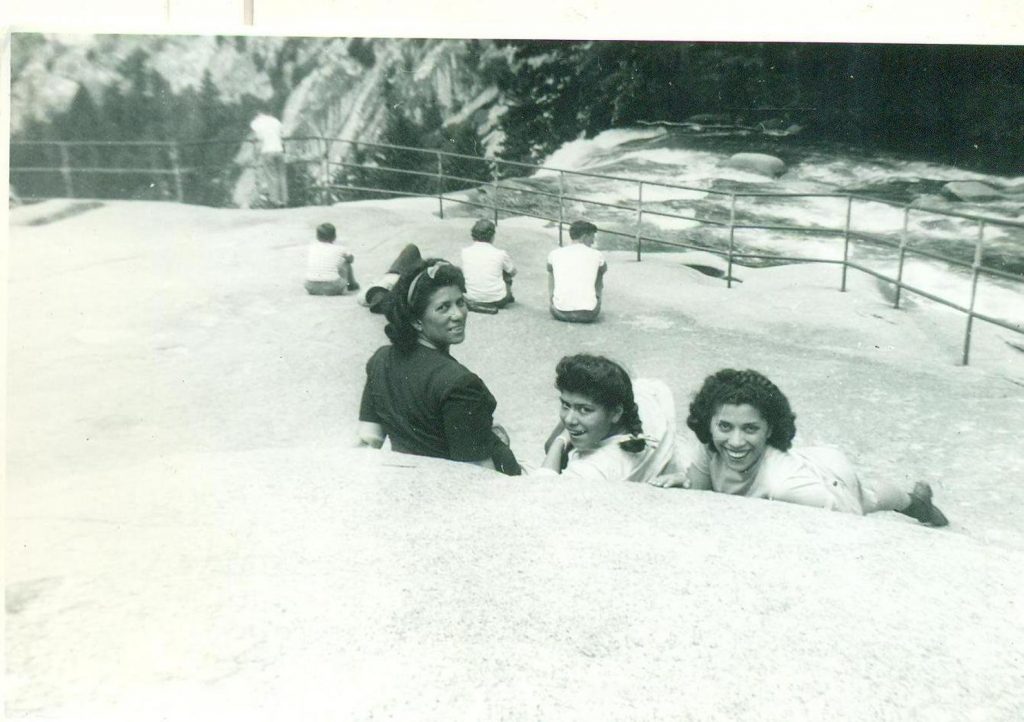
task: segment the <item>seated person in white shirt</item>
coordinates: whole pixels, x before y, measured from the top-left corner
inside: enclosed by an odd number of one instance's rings
[[[471,229],[472,244],[461,250],[461,263],[466,285],[465,299],[470,310],[488,313],[494,313],[515,300],[511,291],[512,279],[517,270],[509,254],[493,245],[496,227],[493,221],[486,219],[479,219]]]
[[[348,291],[359,290],[359,285],[355,280],[353,268],[354,256],[342,246],[335,244],[336,234],[335,226],[330,223],[321,223],[316,230],[316,239],[309,248],[305,286],[309,295],[321,295],[328,296],[341,295]]]
[[[569,231],[571,241],[570,245],[555,249],[549,254],[547,263],[550,312],[555,319],[568,322],[589,323],[597,320],[600,313],[603,284],[603,276],[607,269],[607,264],[602,253],[592,247],[597,229],[595,225],[587,221],[581,220],[571,224]]]

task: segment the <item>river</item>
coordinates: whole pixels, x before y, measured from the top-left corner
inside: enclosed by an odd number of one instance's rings
[[[715,130],[649,126],[605,131],[594,138],[571,141],[545,159],[544,167],[624,178],[629,181],[564,174],[561,183],[567,197],[636,208],[639,180],[644,180],[642,235],[649,238],[676,241],[725,250],[729,243],[730,193],[855,194],[880,200],[855,200],[851,206],[850,229],[899,242],[907,206],[908,247],[946,255],[969,265],[974,260],[979,222],[931,211],[945,211],[993,218],[984,225],[982,264],[1009,275],[1005,278],[981,273],[975,309],[1024,328],[1024,227],[1001,225],[997,221],[1024,222],[1024,177],[1011,178],[964,170],[950,165],[877,153],[838,144],[807,142],[798,135],[772,135],[734,129]],[[811,227],[819,232],[739,229],[733,234],[736,251],[841,260],[847,209],[846,197],[755,197],[738,195],[734,217],[739,224]],[[970,305],[971,269],[908,252],[903,273],[905,282],[961,305]],[[606,231],[598,242],[606,248],[633,247],[637,213],[576,200],[565,202],[565,218],[587,217]],[[887,245],[861,240],[851,243],[850,259],[895,277],[899,252]],[[770,153],[786,162],[786,172],[776,179],[722,165],[735,152]],[[978,181],[1003,192],[999,200],[967,203],[945,195],[942,188],[949,181]],[[560,174],[544,169],[510,184],[557,193]],[[512,205],[531,206],[557,217],[557,201],[512,191]],[[750,259],[742,262],[760,266],[773,261]],[[646,242],[645,250],[658,251],[658,243]],[[671,213],[687,219],[655,215],[651,212]]]

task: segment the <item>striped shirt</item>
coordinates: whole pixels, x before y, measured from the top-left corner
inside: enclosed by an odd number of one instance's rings
[[[311,281],[336,281],[339,277],[339,267],[348,251],[341,245],[316,240],[310,245],[307,265],[306,280]]]

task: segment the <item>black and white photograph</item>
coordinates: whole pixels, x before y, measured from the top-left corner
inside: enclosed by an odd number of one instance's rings
[[[719,38],[673,30],[674,39],[490,32],[481,37],[276,32],[260,24],[223,33],[13,28],[9,43],[5,571],[5,717],[18,721],[567,720],[892,720],[1010,722],[1024,717],[1024,44]]]

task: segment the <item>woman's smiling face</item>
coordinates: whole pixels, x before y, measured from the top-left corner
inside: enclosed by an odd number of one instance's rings
[[[560,417],[570,437],[575,448],[585,450],[597,448],[603,440],[614,433],[617,424],[622,415],[621,406],[610,410],[585,395],[566,391],[560,391]]]
[[[734,471],[745,471],[758,462],[764,453],[771,433],[770,427],[757,408],[748,404],[723,404],[711,418],[711,428],[712,444],[726,465]]]
[[[461,343],[465,337],[465,328],[468,311],[461,289],[454,286],[445,286],[436,289],[430,296],[424,313],[415,326],[421,340],[436,348],[447,348],[448,346]]]

